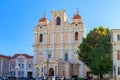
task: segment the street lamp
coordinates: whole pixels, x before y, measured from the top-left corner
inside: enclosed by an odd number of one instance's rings
[[[15,70],[19,70],[20,68],[20,67],[16,65],[15,68]],[[17,74],[17,73],[16,72],[16,74]],[[18,75],[17,76],[18,78]]]

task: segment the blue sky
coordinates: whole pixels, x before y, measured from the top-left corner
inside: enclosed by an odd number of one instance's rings
[[[111,29],[120,29],[120,0],[0,0],[0,54],[9,55],[11,56],[16,53],[26,53],[32,55],[33,55],[33,50],[32,46],[34,43],[34,33],[33,35],[34,25],[35,27],[38,23],[38,20],[42,17],[43,17],[44,12],[46,12],[47,18],[50,20],[52,20],[52,15],[50,11],[53,10],[57,11],[65,9],[70,23],[72,20],[72,18],[78,8],[79,8],[80,16],[81,14],[84,23],[86,27],[87,33],[94,28],[99,26],[102,25]]]

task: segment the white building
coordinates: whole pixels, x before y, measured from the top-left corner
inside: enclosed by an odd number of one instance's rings
[[[16,54],[12,56],[10,60],[10,76],[15,77],[28,77],[33,76],[33,56],[31,56],[27,54]]]
[[[113,74],[114,80],[120,80],[120,29],[112,29],[111,32],[112,38],[113,52]]]
[[[33,76],[35,77],[46,76],[50,76],[55,77],[56,75],[61,76],[63,76],[67,78],[70,78],[71,75],[76,75],[79,77],[84,77],[86,73],[86,68],[84,64],[80,61],[79,61],[77,52],[78,48],[78,47],[82,41],[83,37],[87,36],[86,35],[86,30],[83,22],[81,16],[80,17],[78,10],[76,13],[73,17],[72,19],[72,23],[68,23],[68,18],[65,10],[60,10],[62,11],[52,11],[53,20],[49,22],[46,16],[46,14],[44,14],[44,17],[40,19],[37,26],[35,26],[34,33],[34,43],[33,47],[34,49],[34,53],[33,64],[37,67],[34,67],[34,69]]]

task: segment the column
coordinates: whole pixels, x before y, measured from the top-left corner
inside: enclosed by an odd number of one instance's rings
[[[55,52],[56,48],[55,44],[56,46],[56,40],[55,36],[56,38],[55,32],[55,30],[53,34],[52,32],[52,54],[53,52],[52,57],[55,57]]]
[[[48,50],[46,45],[43,49],[43,58],[44,62],[46,62],[48,58],[48,53],[47,55]]]
[[[73,48],[72,43],[69,48],[69,50],[68,59],[70,63],[74,63],[74,54],[73,56],[74,52]]]
[[[38,35],[35,31],[34,33],[34,44],[36,45],[38,42]]]
[[[24,66],[24,76],[27,77],[27,62],[25,58],[24,60],[24,64],[23,62]]]
[[[60,51],[61,49],[61,54],[60,58],[63,60],[64,60],[64,48],[65,50],[64,45],[64,31],[62,29],[61,36],[61,47]]]
[[[68,73],[69,73],[68,63],[67,65],[66,63],[66,67],[65,65],[66,69],[65,73],[66,71],[66,76],[64,77],[69,78],[70,77]]]
[[[37,59],[38,54],[38,50],[35,48],[34,47],[34,51],[33,64],[33,77],[36,77],[37,75],[37,71],[35,67],[38,62]]]

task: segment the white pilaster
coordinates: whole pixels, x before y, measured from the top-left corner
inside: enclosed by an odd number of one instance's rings
[[[74,52],[73,47],[74,46],[70,45],[69,50],[68,58],[69,62],[74,63],[74,54],[73,56]]]
[[[28,60],[24,59],[24,64],[23,62],[24,66],[24,76],[27,77],[27,61]]]
[[[43,50],[43,55],[42,53],[43,57],[43,61],[46,62],[48,58],[48,56],[47,52],[48,54],[47,50],[48,52],[47,47],[46,45]]]
[[[38,56],[38,51],[35,47],[34,51],[33,62],[33,77],[36,77],[37,75],[37,71],[35,67],[38,62],[37,58]]]

